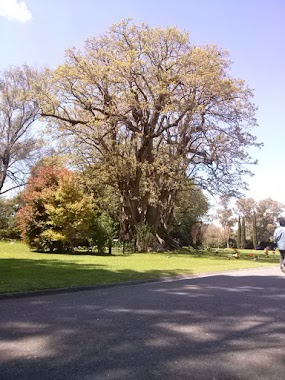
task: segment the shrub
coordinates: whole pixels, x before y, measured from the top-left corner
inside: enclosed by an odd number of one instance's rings
[[[156,241],[151,228],[147,223],[139,223],[136,227],[136,246],[138,251],[141,252],[147,252],[149,248],[152,248]]]

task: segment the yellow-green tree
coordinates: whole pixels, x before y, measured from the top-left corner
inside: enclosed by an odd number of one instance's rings
[[[74,173],[68,173],[59,178],[58,187],[53,191],[48,190],[48,194],[45,198],[44,205],[47,216],[46,228],[41,234],[41,238],[54,242],[61,242],[63,247],[70,249],[81,244],[86,244],[91,233],[91,229],[95,214],[93,204],[93,197],[83,192],[77,177]]]
[[[177,197],[187,178],[199,186],[225,193],[240,190],[244,185],[242,177],[247,172],[246,164],[252,162],[246,148],[258,145],[250,130],[255,124],[254,114],[255,108],[251,101],[252,94],[243,81],[230,76],[228,54],[214,45],[196,46],[189,41],[189,34],[174,28],[152,28],[145,24],[134,25],[128,20],[113,26],[105,35],[88,39],[83,50],[70,49],[66,54],[66,61],[54,71],[46,70],[41,86],[37,83],[35,93],[41,106],[42,117],[53,118],[63,136],[69,136],[68,143],[88,165],[94,164],[104,172],[104,180],[114,185],[120,194],[121,216],[120,226],[122,238],[130,239],[135,235],[137,224],[147,223],[159,242],[173,248],[177,245],[169,236],[169,229]]]

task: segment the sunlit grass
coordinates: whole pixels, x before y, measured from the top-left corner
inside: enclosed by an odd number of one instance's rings
[[[163,277],[185,274],[192,274],[220,272],[230,270],[258,267],[273,265],[278,265],[279,259],[279,253],[274,254],[270,252],[268,258],[262,251],[240,250],[240,259],[232,258],[233,250],[207,251],[199,251],[184,249],[178,252],[148,253],[141,253],[123,254],[119,249],[113,256],[98,256],[87,254],[49,254],[33,252],[23,243],[0,242],[0,293],[28,291],[43,289],[102,284]],[[253,255],[258,255],[260,260],[255,261]]]

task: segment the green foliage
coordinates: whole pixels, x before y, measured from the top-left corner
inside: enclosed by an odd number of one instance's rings
[[[19,207],[19,202],[18,197],[15,197],[11,199],[6,199],[0,198],[0,239],[20,239],[20,230],[17,224],[16,213]]]
[[[96,216],[93,220],[90,236],[92,245],[96,245],[99,253],[102,254],[104,253],[104,250],[107,246],[109,249],[109,253],[111,253],[112,243],[117,231],[117,227],[115,222],[110,216],[103,212],[100,216]]]
[[[183,189],[179,192],[174,210],[174,215],[170,231],[171,236],[179,241],[184,246],[193,246],[201,244],[201,224],[200,222],[202,218],[207,212],[209,208],[208,202],[203,192],[189,181],[187,181]]]
[[[28,244],[32,248],[43,251],[55,251],[59,252],[72,251],[74,247],[96,245],[100,253],[104,253],[104,247],[108,247],[111,252],[112,242],[117,232],[117,222],[108,214],[108,207],[103,213],[99,206],[102,199],[98,197],[95,201],[93,195],[87,193],[87,189],[82,184],[82,178],[77,174],[66,169],[64,169],[59,161],[53,158],[47,161],[42,160],[34,169],[27,185],[21,196],[23,205],[18,214],[18,219],[21,229],[23,238]]]
[[[97,246],[98,251],[102,254],[107,246],[110,254],[112,247],[114,238],[118,238],[119,234],[120,206],[120,195],[117,189],[112,182],[111,185],[108,180],[108,176],[103,165],[96,165],[90,165],[80,174],[79,179],[84,190],[84,191],[93,195],[93,199],[95,214],[96,214],[91,228],[90,243],[93,245]]]
[[[51,192],[45,200],[44,204],[47,216],[47,229],[40,235],[47,240],[48,236],[50,241],[59,241],[67,249],[72,249],[83,241],[88,239],[90,232],[92,221],[94,217],[93,202],[92,196],[86,195],[82,190],[75,174],[69,173],[63,176],[59,179],[58,188]]]
[[[153,248],[153,246],[156,240],[153,233],[151,226],[146,223],[138,223],[136,226],[136,246],[138,251],[141,252],[148,252],[150,248]]]

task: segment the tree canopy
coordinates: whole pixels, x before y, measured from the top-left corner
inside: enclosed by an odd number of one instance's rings
[[[0,194],[6,193],[10,190],[22,185],[27,171],[25,167],[27,162],[31,160],[32,156],[36,149],[36,142],[31,133],[31,128],[34,122],[39,116],[39,108],[36,100],[32,100],[30,96],[35,77],[35,72],[26,66],[11,68],[3,72],[0,81]],[[5,183],[8,186],[4,187]]]
[[[258,145],[251,129],[257,124],[254,117],[255,107],[251,100],[252,94],[243,81],[230,76],[228,54],[214,45],[198,46],[191,44],[188,34],[171,27],[163,29],[150,27],[144,24],[134,25],[128,20],[115,25],[105,35],[87,40],[83,51],[71,49],[66,54],[66,62],[53,71],[48,69],[43,77],[40,94],[38,85],[36,94],[41,108],[42,116],[54,119],[60,132],[69,138],[69,143],[89,165],[100,162],[99,170],[103,168],[108,181],[118,188],[121,195],[121,237],[132,237],[135,233],[135,226],[139,223],[148,223],[160,241],[171,245],[168,235],[168,227],[172,219],[176,198],[187,177],[194,183],[209,190],[230,193],[238,191],[245,186],[243,177],[248,171],[247,164],[253,163],[246,149]]]

